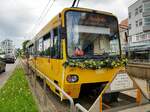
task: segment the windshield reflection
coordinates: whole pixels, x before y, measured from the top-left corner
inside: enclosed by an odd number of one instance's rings
[[[106,56],[119,55],[120,53],[119,47],[118,32],[117,20],[114,17],[97,14],[82,12],[69,11],[66,15],[67,23],[67,43],[68,53],[69,57],[78,58],[78,57],[82,58],[86,58],[89,57],[89,58],[101,56]]]

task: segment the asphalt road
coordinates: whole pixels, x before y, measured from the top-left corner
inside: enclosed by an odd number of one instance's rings
[[[7,80],[15,68],[19,61],[18,58],[14,64],[6,64],[6,71],[2,73],[0,73],[0,88],[4,85]]]

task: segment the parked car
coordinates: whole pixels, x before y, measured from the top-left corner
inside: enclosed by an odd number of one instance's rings
[[[0,58],[0,72],[5,72],[6,66],[6,64],[2,58]]]
[[[16,60],[14,55],[10,54],[6,54],[4,58],[6,63],[15,63],[15,59]]]

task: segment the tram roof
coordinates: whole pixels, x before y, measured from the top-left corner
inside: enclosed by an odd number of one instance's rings
[[[58,22],[58,18],[60,17],[60,14],[63,15],[65,14],[65,12],[70,10],[79,11],[91,12],[105,14],[106,15],[113,16],[117,18],[116,16],[109,12],[102,11],[91,9],[85,8],[81,8],[77,7],[79,8],[64,8],[59,14],[54,17],[53,18],[53,19],[48,22],[48,24],[41,29],[40,32],[37,33],[35,37],[30,41],[33,42],[38,39],[42,37],[42,36],[46,34],[53,28],[54,28],[60,24],[62,23],[60,22]]]

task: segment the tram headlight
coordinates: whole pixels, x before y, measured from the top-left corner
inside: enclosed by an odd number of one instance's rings
[[[78,82],[79,78],[78,75],[74,74],[71,74],[67,76],[66,79],[69,83],[73,83]]]

